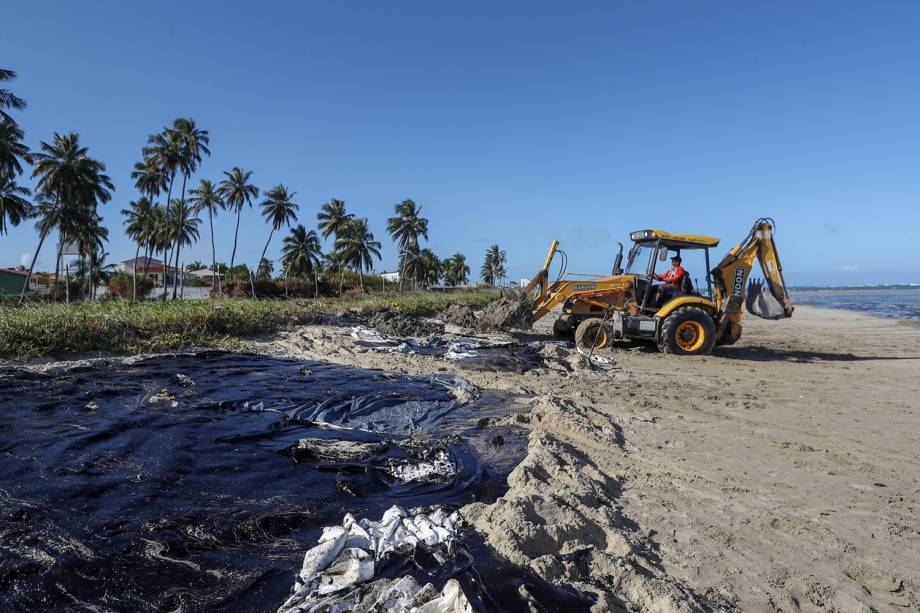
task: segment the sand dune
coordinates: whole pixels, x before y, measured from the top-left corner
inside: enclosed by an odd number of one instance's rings
[[[510,490],[493,505],[471,505],[463,510],[498,553],[552,581],[568,584],[597,598],[595,610],[689,611],[706,609],[807,611],[916,610],[920,604],[920,326],[846,312],[800,307],[792,319],[778,322],[747,320],[742,341],[701,359],[666,356],[632,344],[602,352],[616,364],[593,371],[575,356],[553,362],[553,367],[520,374],[466,371],[457,364],[422,356],[372,353],[356,347],[335,328],[305,327],[256,349],[402,372],[456,371],[481,386],[519,394],[524,409],[507,419],[532,427],[528,456],[509,477]]]

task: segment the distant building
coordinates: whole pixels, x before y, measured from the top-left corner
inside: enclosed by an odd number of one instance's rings
[[[377,274],[385,281],[397,283],[400,279],[400,275],[399,271],[388,272],[384,271]]]
[[[218,273],[216,273],[212,270],[207,268],[203,268],[198,270],[188,271],[186,274],[190,277],[208,283],[212,283],[216,275],[217,277],[222,276]]]
[[[27,272],[12,268],[0,269],[0,297],[14,295],[18,296],[21,293],[23,285],[28,274]],[[47,283],[43,283],[43,276],[49,278],[54,275],[35,273],[29,281],[29,285],[27,289],[27,293],[46,293],[50,290]]]
[[[137,273],[142,274],[146,271],[148,276],[153,280],[155,285],[163,285],[164,266],[162,261],[152,258],[139,257],[123,261],[116,265],[116,271],[132,274]],[[165,269],[171,282],[176,276],[176,268],[168,265]],[[180,271],[180,274],[183,279],[187,278],[186,273]]]

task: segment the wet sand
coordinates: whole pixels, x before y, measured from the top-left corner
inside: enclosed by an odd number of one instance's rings
[[[920,325],[848,312],[799,307],[791,320],[772,322],[747,318],[742,340],[705,358],[664,356],[639,345],[623,345],[600,353],[616,362],[597,370],[587,368],[579,356],[561,351],[550,367],[521,374],[472,371],[440,358],[376,353],[355,346],[342,329],[309,325],[273,341],[252,343],[256,351],[408,373],[456,372],[479,386],[518,394],[524,402],[520,411],[506,420],[531,426],[527,458],[511,473],[508,492],[493,505],[472,504],[462,511],[498,553],[553,582],[566,583],[596,596],[595,610],[903,611],[920,609]],[[549,338],[549,318],[519,339]]]

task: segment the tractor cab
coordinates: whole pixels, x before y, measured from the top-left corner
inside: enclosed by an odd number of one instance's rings
[[[668,301],[677,297],[691,295],[712,297],[709,249],[718,246],[720,238],[689,234],[675,234],[659,230],[641,230],[629,234],[634,243],[628,254],[625,273],[635,279],[637,309],[639,313],[655,313]],[[686,273],[680,286],[666,293],[661,290],[662,284],[654,280],[654,275],[667,270],[669,258],[676,256],[682,257],[682,251],[701,251],[704,257],[706,288],[700,288],[693,281],[695,272],[699,279],[699,271],[690,269],[690,264],[682,263]]]

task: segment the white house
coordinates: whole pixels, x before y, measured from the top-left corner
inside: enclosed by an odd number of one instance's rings
[[[163,284],[164,268],[162,261],[152,258],[139,257],[123,261],[116,265],[116,271],[132,274],[137,273],[142,274],[146,271],[149,277],[151,277],[155,285],[161,286]],[[170,279],[174,279],[176,271],[175,267],[167,266],[166,269],[168,272]],[[184,272],[182,277],[185,278]]]
[[[399,271],[388,272],[384,271],[377,274],[385,281],[397,283],[400,279],[400,275]]]
[[[186,273],[189,277],[202,281],[206,283],[212,283],[215,276],[222,276],[218,274],[220,273],[215,273],[212,269],[206,268],[190,271]]]

